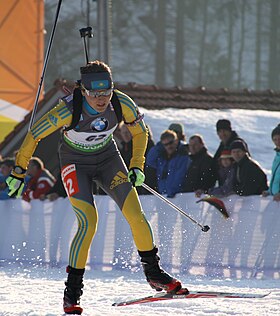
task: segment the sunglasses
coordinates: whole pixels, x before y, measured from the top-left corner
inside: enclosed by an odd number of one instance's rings
[[[84,88],[85,93],[89,96],[97,98],[97,97],[104,96],[110,96],[113,90],[114,89],[109,89],[100,91],[92,90],[88,90]]]
[[[162,143],[163,146],[166,147],[173,144],[175,141],[176,140],[172,140],[166,143]]]

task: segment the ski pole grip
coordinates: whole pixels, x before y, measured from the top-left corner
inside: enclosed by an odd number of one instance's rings
[[[134,187],[135,185],[136,179],[137,179],[135,175],[130,175],[130,182],[131,182]]]
[[[88,36],[89,38],[93,37],[92,31],[92,27],[85,27],[87,28],[83,28],[79,29],[80,33],[81,38],[82,37],[84,37]]]

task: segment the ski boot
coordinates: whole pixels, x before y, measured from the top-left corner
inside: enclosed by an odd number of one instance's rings
[[[80,315],[84,311],[83,310],[80,306],[80,297],[83,293],[82,289],[84,285],[83,284],[83,276],[85,269],[76,269],[69,266],[68,266],[66,270],[67,274],[68,272],[68,277],[66,282],[65,283],[66,287],[64,291],[63,306],[65,314],[76,314]]]
[[[158,249],[154,248],[153,250],[149,251],[138,251],[141,258],[142,265],[146,279],[150,286],[157,291],[161,291],[163,290],[168,293],[185,294],[189,293],[187,289],[183,289],[180,281],[171,276],[162,269],[159,264],[160,257],[157,255]]]

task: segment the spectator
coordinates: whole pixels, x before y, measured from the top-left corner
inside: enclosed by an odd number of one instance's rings
[[[132,136],[130,132],[124,122],[120,122],[119,127],[121,138],[121,148],[119,148],[121,154],[123,159],[124,159],[125,165],[129,167],[130,162],[132,155]]]
[[[132,155],[132,136],[124,122],[119,123],[119,128],[122,141],[121,141],[119,150],[124,160],[126,165],[129,167],[130,162]],[[151,148],[155,145],[153,140],[152,138],[152,134],[150,129],[149,126],[146,126],[148,133],[148,140],[147,147],[145,152],[145,156],[146,158],[147,154]]]
[[[220,161],[218,171],[218,187],[212,188],[211,187],[208,192],[211,196],[212,195],[219,197],[222,197],[227,196],[234,193],[233,190],[234,165],[234,161],[231,155],[231,154],[230,150],[223,150],[219,159]]]
[[[151,187],[154,188],[156,188],[156,174],[152,172],[151,173],[148,167],[147,168],[147,163],[145,162],[144,167],[145,179],[145,183]],[[147,156],[149,152],[155,145],[153,138],[153,135],[150,126],[146,125],[146,126],[148,133],[148,140],[147,147],[145,153],[145,160],[147,159]],[[139,195],[147,195],[151,194],[151,193],[141,186],[140,186],[136,188]]]
[[[165,130],[161,135],[161,141],[155,146],[150,150],[147,156],[147,165],[149,169],[154,169],[154,173],[156,174],[158,192],[162,194],[167,194],[168,197],[174,197],[176,193],[183,192],[184,183],[186,176],[187,171],[191,162],[189,156],[187,155],[182,143],[178,138],[176,132],[169,130]]]
[[[250,156],[249,152],[248,147],[246,143],[243,139],[239,137],[236,131],[232,130],[231,123],[229,120],[225,119],[221,119],[217,121],[216,126],[217,134],[221,141],[219,146],[214,156],[214,158],[217,164],[219,162],[219,158],[223,150],[229,150],[231,144],[234,140],[238,140],[238,139],[243,141],[246,147],[246,150]]]
[[[148,133],[148,141],[147,148],[145,153],[145,157],[146,157],[151,148],[155,146],[155,141],[154,143],[152,131],[150,127],[151,126],[146,125],[146,126]]]
[[[2,163],[3,159],[1,153],[0,156],[0,165]],[[1,169],[0,172],[0,177],[3,176],[1,172]]]
[[[170,130],[175,131],[179,140],[179,141],[186,142],[186,135],[184,133],[184,128],[183,124],[179,123],[171,123],[168,128]]]
[[[56,178],[57,179],[53,187],[49,190],[47,194],[42,194],[40,198],[42,200],[47,199],[50,201],[54,201],[60,197],[64,198],[67,197],[67,194],[64,187],[61,177],[60,173]]]
[[[119,124],[113,133],[114,139],[116,143],[119,150],[121,149],[122,145],[121,146],[122,139],[120,129],[120,124]]]
[[[230,145],[231,154],[236,163],[235,165],[234,178],[233,189],[235,193],[241,196],[257,195],[262,194],[263,191],[268,189],[267,183],[267,179],[266,175],[258,163],[249,157],[247,151],[247,147],[245,143],[241,140],[236,140]]]
[[[125,163],[128,168],[132,157],[132,136],[124,122],[121,122],[119,125],[120,134],[122,140],[120,144],[119,150]],[[145,163],[144,165],[145,177],[145,182],[150,186],[155,187],[154,179],[155,175],[147,170],[147,167]],[[152,134],[150,129],[147,125],[146,127],[148,132],[148,140],[147,147],[145,153],[145,157],[146,157],[150,149],[154,146],[154,142],[152,138]],[[140,194],[150,194],[147,190],[140,186],[136,188],[139,195]]]
[[[275,148],[276,154],[273,161],[272,168],[272,174],[268,191],[263,191],[263,196],[272,195],[273,195],[273,200],[276,201],[280,201],[280,123],[278,126],[274,128],[271,135],[273,143],[274,143],[276,147]]]
[[[15,164],[15,163],[14,159],[10,158],[4,158],[0,163],[0,200],[5,200],[10,198],[8,194],[9,190],[6,184],[6,180],[10,174]]]
[[[26,190],[23,195],[23,199],[29,202],[30,200],[35,199],[43,199],[44,197],[50,190],[54,185],[56,180],[54,176],[46,169],[45,169],[43,161],[37,157],[31,158],[28,166],[27,173],[30,177],[30,180],[28,181]]]
[[[208,190],[214,186],[217,178],[216,173],[215,163],[213,158],[208,152],[203,139],[201,135],[196,134],[191,136],[189,140],[190,157],[192,161],[190,166],[187,172],[186,183],[184,190],[184,192],[195,192],[198,198],[203,192],[207,193]]]

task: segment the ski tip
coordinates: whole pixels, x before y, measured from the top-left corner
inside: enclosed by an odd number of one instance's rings
[[[265,297],[271,294],[271,292],[270,292],[263,294],[263,297]]]

